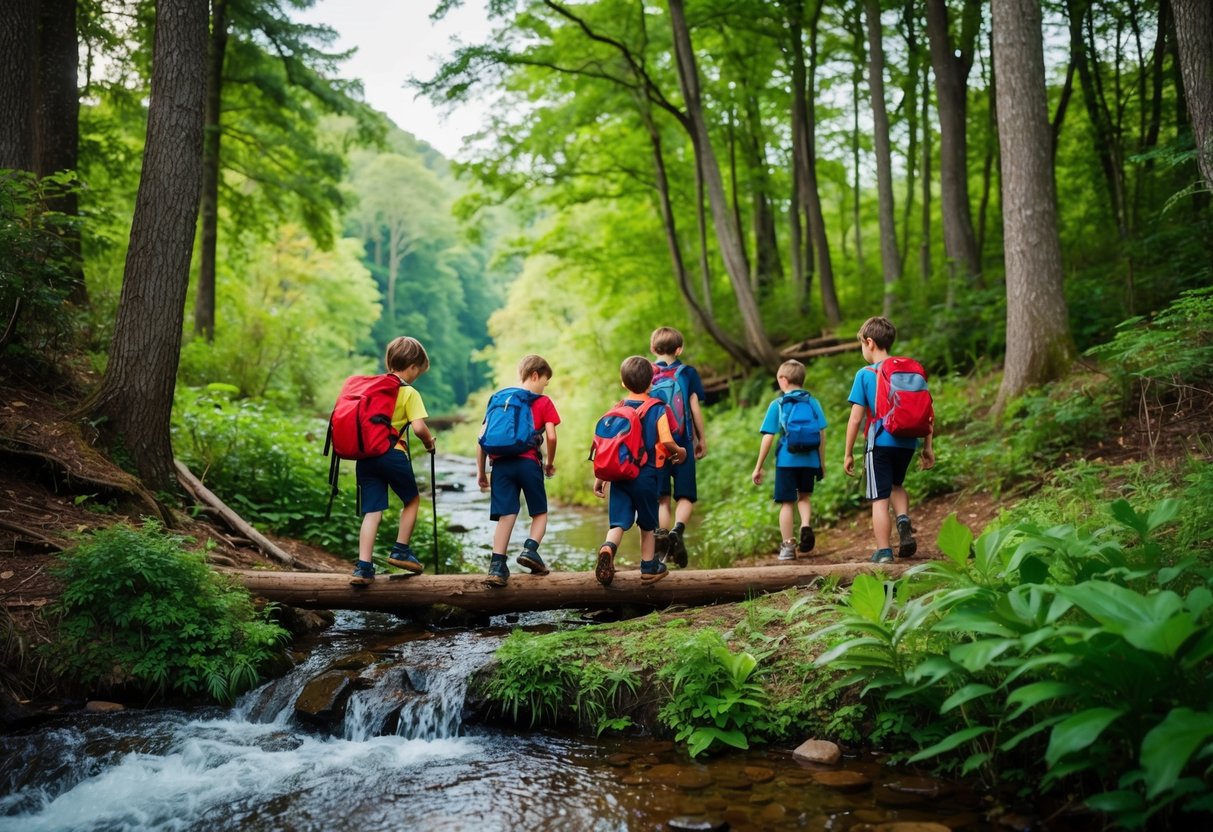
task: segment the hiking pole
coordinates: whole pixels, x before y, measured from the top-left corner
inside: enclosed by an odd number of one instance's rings
[[[435,450],[433,444],[429,450],[431,475],[432,514],[433,518],[433,537],[434,565],[435,575],[440,574],[439,548],[438,537],[438,521],[436,507],[436,498],[437,490],[436,471]]]

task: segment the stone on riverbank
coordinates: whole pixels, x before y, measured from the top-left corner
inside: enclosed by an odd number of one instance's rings
[[[796,761],[827,765],[836,765],[841,759],[841,750],[838,745],[829,741],[810,739],[803,743],[793,751],[793,756]]]

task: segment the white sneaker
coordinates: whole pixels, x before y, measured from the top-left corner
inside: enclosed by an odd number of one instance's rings
[[[796,544],[795,540],[785,540],[781,545],[778,556],[778,561],[796,561]]]

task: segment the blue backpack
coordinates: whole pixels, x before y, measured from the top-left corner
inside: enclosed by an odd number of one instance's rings
[[[792,391],[781,396],[779,407],[780,426],[783,433],[786,447],[789,452],[795,454],[807,453],[818,449],[821,443],[821,430],[816,411],[811,402],[811,395],[805,391]]]
[[[674,440],[680,443],[688,436],[690,428],[690,416],[686,394],[680,380],[680,374],[686,365],[679,364],[664,367],[654,364],[654,373],[649,394],[667,404],[671,431]]]
[[[517,456],[538,447],[543,433],[535,428],[531,405],[538,395],[521,388],[505,388],[493,394],[488,403],[484,420],[485,428],[478,441],[486,453],[495,456]]]

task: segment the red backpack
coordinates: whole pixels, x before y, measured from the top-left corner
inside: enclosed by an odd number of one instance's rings
[[[643,420],[653,406],[664,403],[655,398],[651,398],[634,407],[621,401],[605,413],[597,422],[589,458],[592,462],[595,478],[610,482],[635,480],[649,457],[643,435]]]
[[[660,366],[654,363],[654,373],[649,394],[663,401],[669,407],[668,414],[672,436],[676,441],[682,442],[691,426],[689,410],[686,396],[680,380],[680,372],[686,368],[681,363],[670,366]]]
[[[889,357],[870,369],[877,374],[877,380],[874,409],[869,421],[870,428],[875,422],[877,430],[883,429],[891,435],[900,438],[922,438],[932,433],[934,417],[932,398],[928,388],[926,371],[918,361],[905,357]]]
[[[376,376],[350,376],[344,384],[331,414],[323,452],[326,457],[332,449],[329,477],[331,491],[326,520],[336,493],[341,459],[357,460],[381,456],[396,446],[402,435],[391,424],[400,390],[407,383],[395,375],[390,373]]]

